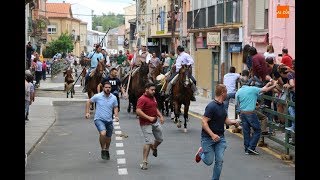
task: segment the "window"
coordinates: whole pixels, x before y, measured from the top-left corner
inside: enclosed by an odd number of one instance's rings
[[[152,17],[151,24],[155,23],[154,22],[154,11],[152,9],[151,14],[152,12]]]
[[[269,0],[263,0],[259,1],[256,1],[255,4],[255,29],[267,29],[268,27],[268,12]]]
[[[192,29],[193,27],[193,23],[192,25],[193,19],[193,11],[189,11],[188,13],[187,11],[187,29]]]
[[[223,24],[224,22],[224,5],[223,0],[217,0],[217,24]]]
[[[215,24],[215,6],[212,6],[208,7],[208,27],[213,27]]]
[[[57,32],[57,30],[56,25],[49,25],[48,24],[47,29],[48,34],[56,34]]]
[[[238,23],[242,21],[242,0],[227,0],[226,3],[226,23]]]

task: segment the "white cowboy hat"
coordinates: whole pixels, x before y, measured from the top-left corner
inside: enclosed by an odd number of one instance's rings
[[[165,75],[161,74],[159,74],[156,78],[157,81],[160,81],[165,78]]]
[[[141,44],[141,48],[143,46],[147,46],[146,43],[147,42],[142,41]]]

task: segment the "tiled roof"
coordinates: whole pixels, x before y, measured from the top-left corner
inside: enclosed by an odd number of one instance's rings
[[[46,15],[48,18],[53,17],[68,18],[72,18],[71,4],[69,3],[46,3]]]

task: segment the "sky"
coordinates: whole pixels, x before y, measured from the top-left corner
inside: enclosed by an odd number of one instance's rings
[[[87,29],[90,30],[92,29],[92,19],[91,17],[92,13],[92,9],[93,11],[93,15],[102,15],[102,13],[107,14],[111,12],[115,14],[124,14],[124,12],[123,8],[131,5],[135,4],[135,1],[131,0],[49,0],[46,2],[53,3],[61,3],[64,1],[71,4],[72,12],[74,17],[82,20],[83,21],[88,23],[87,25]]]

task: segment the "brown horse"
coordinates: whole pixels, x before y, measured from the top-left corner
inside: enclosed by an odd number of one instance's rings
[[[183,65],[179,71],[178,78],[176,82],[172,87],[173,94],[172,99],[173,104],[174,108],[174,116],[175,114],[174,122],[177,123],[177,127],[181,129],[181,122],[179,118],[179,117],[181,113],[181,106],[183,103],[184,107],[184,132],[187,132],[188,110],[189,111],[190,100],[193,94],[191,87],[191,79],[189,79],[188,75],[190,72],[191,67],[186,65]]]
[[[132,104],[132,109],[135,114],[136,111],[136,106],[138,98],[145,92],[145,88],[144,87],[147,82],[148,84],[148,79],[147,75],[149,71],[149,68],[147,63],[143,62],[142,63],[139,69],[131,78],[128,91],[129,99],[129,104],[127,110],[128,113],[132,112],[131,111],[131,106]]]
[[[75,93],[74,87],[73,89],[74,83],[73,85],[74,79],[72,73],[72,69],[67,69],[64,75],[65,77],[65,81],[64,79],[65,84],[64,89],[67,93],[67,98],[68,98],[70,93],[71,97],[72,99],[73,97],[73,96]]]
[[[99,61],[97,66],[95,70],[94,71],[93,75],[89,77],[87,87],[88,98],[90,99],[92,96],[98,93],[97,91],[97,87],[98,85],[101,81],[103,77],[103,74],[105,70],[105,65],[104,61]],[[93,110],[94,108],[92,104],[91,105],[90,109]],[[92,73],[91,71],[90,75]]]

